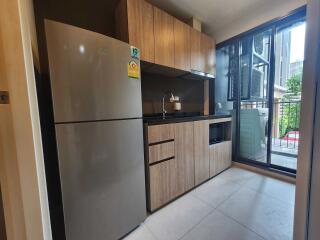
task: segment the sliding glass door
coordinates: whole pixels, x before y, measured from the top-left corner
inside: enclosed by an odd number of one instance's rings
[[[271,29],[269,29],[246,38],[240,42],[240,77],[242,85],[241,90],[243,92],[248,92],[247,96],[241,98],[239,114],[240,129],[239,138],[239,158],[262,163],[267,163],[268,130],[269,110],[268,101],[270,70],[270,65]]]
[[[273,111],[271,155],[271,164],[275,166],[292,170],[297,170],[297,158],[299,142],[300,109],[301,103],[301,97],[302,75],[304,57],[305,21],[301,20],[285,24],[277,27],[275,41],[275,75],[273,87]]]
[[[224,43],[217,49],[217,81],[228,79],[228,101],[233,103],[233,113],[236,127],[234,132],[235,148],[235,160],[267,167],[293,173],[296,171],[296,159],[299,140],[299,124],[301,93],[301,89],[304,43],[304,22],[305,10],[301,10],[289,17],[253,30],[249,32]]]

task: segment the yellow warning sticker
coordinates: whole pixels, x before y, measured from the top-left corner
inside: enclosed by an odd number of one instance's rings
[[[131,60],[128,64],[128,77],[135,78],[140,78],[140,71],[139,66],[136,62],[132,60],[132,62]]]

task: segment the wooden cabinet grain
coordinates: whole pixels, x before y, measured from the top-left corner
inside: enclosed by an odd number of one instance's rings
[[[214,144],[210,146],[210,177],[212,177],[223,171],[229,167],[231,166],[232,158],[232,142],[230,141],[226,141],[220,143]]]
[[[154,17],[153,6],[145,1],[143,0],[120,0],[116,9],[116,23],[117,37],[121,40],[127,42],[132,45],[140,49],[141,56],[141,60],[149,62],[154,63],[155,54],[154,39]]]
[[[174,19],[174,67],[177,69],[185,70],[186,71],[190,71],[190,31],[191,27],[186,24],[182,22],[177,19]]]
[[[204,34],[201,34],[201,53],[203,60],[204,65],[202,66],[203,68],[203,72],[215,75],[215,44],[213,39]]]
[[[190,32],[191,48],[190,46],[191,52],[191,70],[202,71],[204,70],[204,65],[205,65],[202,51],[201,46],[201,32],[200,32],[195,29],[191,29]]]
[[[198,185],[203,182],[209,179],[210,175],[209,162],[210,164],[209,151],[209,121],[205,120],[206,121],[195,121],[194,124],[194,151],[195,173],[195,185]]]
[[[170,161],[166,161],[155,165],[150,166],[149,171],[150,178],[149,182],[150,186],[150,203],[149,201],[150,206],[149,207],[151,211],[152,211],[158,208],[171,200],[170,189],[170,172],[171,166]]]
[[[191,49],[191,70],[193,70],[211,74],[215,76],[215,44],[213,39],[202,33],[194,29],[190,29]]]
[[[175,134],[174,128],[174,124],[164,124],[160,125],[156,125],[148,126],[148,142],[149,144],[158,142],[170,140],[174,139],[174,132]]]
[[[149,146],[149,162],[150,164],[163,160],[173,157],[174,157],[174,141],[170,141],[172,142],[168,142]]]
[[[184,123],[179,123],[175,124],[175,155],[177,167],[176,166],[177,172],[176,192],[178,196],[179,195],[189,190],[194,187],[195,183],[194,182],[194,142],[193,133],[194,135],[193,126],[193,122],[186,122]]]
[[[174,19],[175,18],[158,8],[154,7],[154,31],[155,53],[155,63],[161,65],[174,68]]]

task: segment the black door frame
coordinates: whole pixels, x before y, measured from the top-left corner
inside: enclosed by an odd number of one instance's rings
[[[243,163],[270,170],[275,171],[291,176],[296,176],[296,170],[272,164],[271,161],[272,132],[273,118],[274,91],[275,71],[275,37],[277,29],[281,26],[298,21],[305,19],[306,15],[306,6],[303,6],[289,13],[285,16],[270,21],[255,28],[243,33],[236,36],[217,45],[217,49],[224,47],[236,42],[237,50],[240,55],[240,41],[246,37],[251,36],[269,29],[272,31],[271,36],[270,59],[270,63],[268,81],[268,103],[269,111],[268,122],[268,126],[267,157],[267,162],[265,163],[243,158],[240,157],[240,148],[239,150],[240,142],[240,120],[241,98],[241,81],[236,81],[234,86],[236,89],[236,93],[234,104],[236,126],[235,133],[235,140],[236,142],[234,152],[233,160],[237,162]],[[240,66],[238,69],[240,77]]]

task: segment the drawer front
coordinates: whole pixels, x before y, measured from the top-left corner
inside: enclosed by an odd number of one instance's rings
[[[169,158],[174,157],[174,141],[170,141],[172,142],[168,142],[160,144],[149,146],[149,163],[155,163],[159,161],[164,160]]]
[[[148,142],[149,144],[164,141],[170,140],[174,139],[174,124],[164,124],[162,125],[158,125],[148,126]]]

